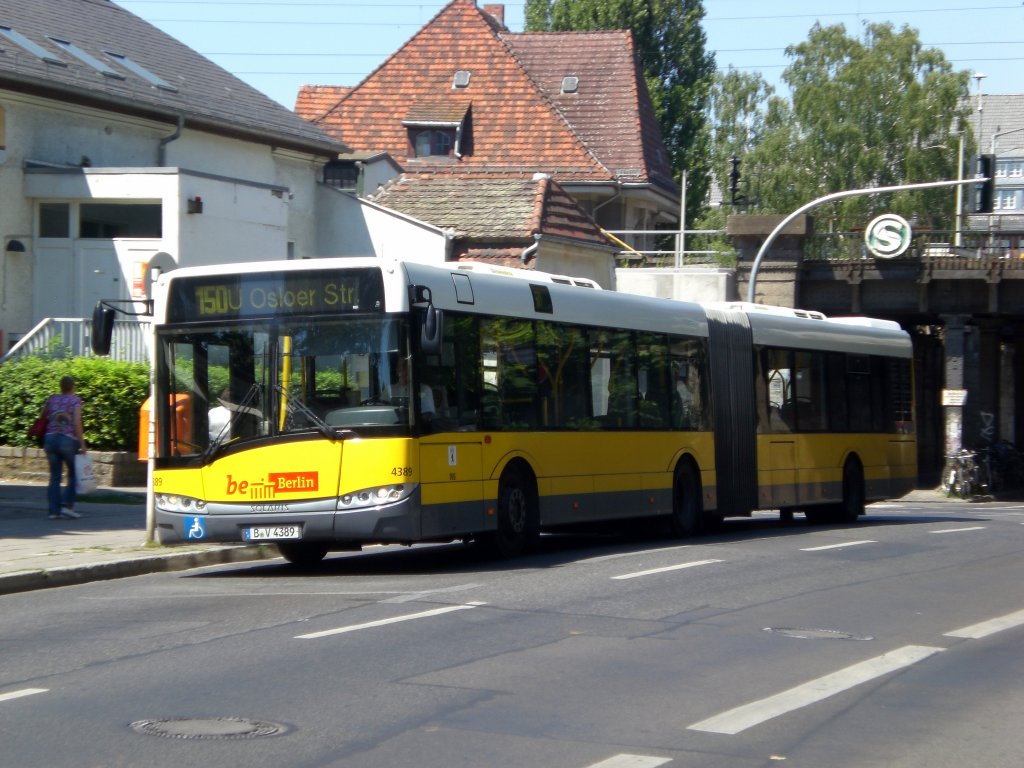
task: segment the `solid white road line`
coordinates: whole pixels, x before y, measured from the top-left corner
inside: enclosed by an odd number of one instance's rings
[[[1024,610],[1016,612],[951,631],[943,634],[947,637],[970,639],[980,639],[1004,630],[1016,627],[1024,624]]]
[[[987,526],[974,526],[970,527],[966,527],[928,531],[932,534],[941,534],[963,532],[970,531],[985,530]]]
[[[2,694],[0,694],[0,702],[12,700],[31,695],[47,692],[50,689],[34,688],[29,688]]]
[[[707,559],[702,560],[636,572],[610,577],[612,580],[625,580],[655,574],[685,569],[710,564],[724,562],[718,559]]]
[[[910,645],[845,668],[795,687],[770,697],[741,706],[689,726],[688,729],[730,735],[734,735],[749,728],[781,715],[823,700],[863,683],[909,666],[945,649],[935,647]]]
[[[353,625],[295,636],[295,639],[314,639],[388,625],[423,618],[441,615],[452,612],[473,609],[485,603],[469,603],[469,604],[449,606],[401,616]]]
[[[672,761],[672,759],[662,757],[627,754],[620,754],[587,767],[588,768],[654,768],[663,765]]]
[[[837,549],[873,543],[877,543],[877,541],[871,540],[862,540],[858,541],[854,541],[837,544],[827,545],[809,548],[803,548],[799,551],[810,552],[821,551]]]

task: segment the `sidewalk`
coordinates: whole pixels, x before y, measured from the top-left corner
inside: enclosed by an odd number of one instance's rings
[[[166,547],[146,544],[145,489],[103,488],[78,500],[76,510],[84,516],[75,520],[50,520],[47,516],[46,485],[0,481],[0,594],[76,584],[163,571],[181,570],[201,566],[277,557],[277,550],[271,546],[217,545],[213,544]]]

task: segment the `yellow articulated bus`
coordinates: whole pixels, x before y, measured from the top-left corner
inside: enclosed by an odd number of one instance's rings
[[[801,510],[814,519],[853,521],[868,501],[904,494],[916,480],[910,339],[895,323],[862,318],[844,319],[753,305],[704,306],[601,290],[590,281],[472,265],[440,265],[348,258],[184,268],[162,274],[154,290],[155,365],[153,487],[161,541],[272,541],[292,563],[314,564],[332,550],[358,549],[365,544],[475,540],[502,556],[518,555],[540,532],[609,520],[663,518],[680,537],[756,509]]]

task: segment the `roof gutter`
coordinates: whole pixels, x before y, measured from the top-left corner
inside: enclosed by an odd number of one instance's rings
[[[622,193],[622,183],[617,181],[614,182],[616,192],[613,195],[593,208],[591,212],[591,216],[596,219],[596,214],[600,209],[621,197]]]
[[[538,249],[542,235],[539,232],[534,235],[534,243],[527,247],[521,252],[520,257],[521,262],[524,264],[528,263],[535,255]]]
[[[183,114],[178,113],[176,127],[173,133],[160,139],[158,151],[157,166],[162,168],[166,163],[166,149],[167,145],[180,138],[183,130],[185,120]]]

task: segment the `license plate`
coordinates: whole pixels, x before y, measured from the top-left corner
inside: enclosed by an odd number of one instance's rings
[[[302,535],[302,527],[299,525],[280,525],[278,526],[254,526],[243,529],[243,539],[247,541],[281,540],[294,539],[301,539]]]

